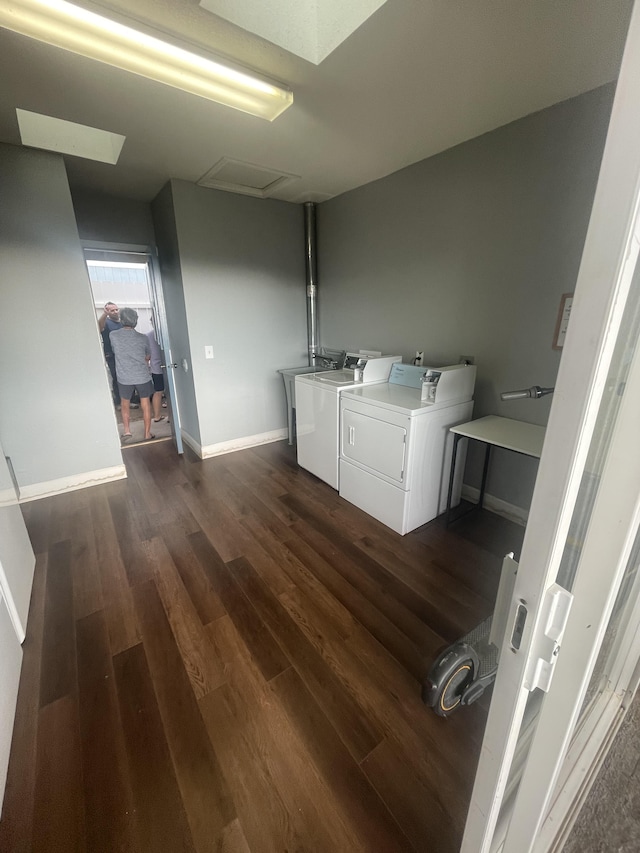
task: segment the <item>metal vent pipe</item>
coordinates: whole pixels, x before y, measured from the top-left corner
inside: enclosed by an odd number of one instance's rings
[[[317,286],[316,205],[312,202],[307,202],[303,204],[304,212],[305,251],[306,269],[307,315],[308,347],[308,362],[310,366],[314,366],[316,357],[318,353],[318,328],[317,305]]]

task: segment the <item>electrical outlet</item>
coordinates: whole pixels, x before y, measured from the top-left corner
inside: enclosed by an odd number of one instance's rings
[[[471,365],[475,364],[475,357],[473,356],[465,355],[461,355],[459,359],[459,363],[463,364],[467,364]]]
[[[414,362],[414,366],[415,365],[421,366],[423,363],[424,355],[424,351],[416,351]]]
[[[214,358],[214,354],[213,347],[211,346],[205,346],[205,358],[208,359],[212,359]]]

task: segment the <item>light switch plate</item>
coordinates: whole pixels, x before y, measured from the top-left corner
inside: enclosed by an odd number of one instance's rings
[[[211,346],[205,346],[205,358],[208,359],[212,359],[214,358],[214,354],[213,347]]]

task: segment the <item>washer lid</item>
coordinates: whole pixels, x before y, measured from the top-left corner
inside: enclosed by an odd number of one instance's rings
[[[351,385],[355,384],[354,371],[347,369],[342,369],[316,375],[317,382],[337,386]]]

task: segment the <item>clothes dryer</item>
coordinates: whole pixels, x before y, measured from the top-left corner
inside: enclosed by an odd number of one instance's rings
[[[453,441],[449,431],[452,426],[469,421],[473,410],[472,398],[476,371],[475,365],[460,365],[430,369],[430,378],[437,374],[436,387],[426,400],[422,400],[422,389],[417,385],[429,369],[399,365],[392,370],[389,382],[345,391],[341,399],[341,441],[339,471],[340,495],[394,530],[403,535],[434,518],[446,509]],[[459,499],[465,458],[458,455],[454,485],[453,506]]]

